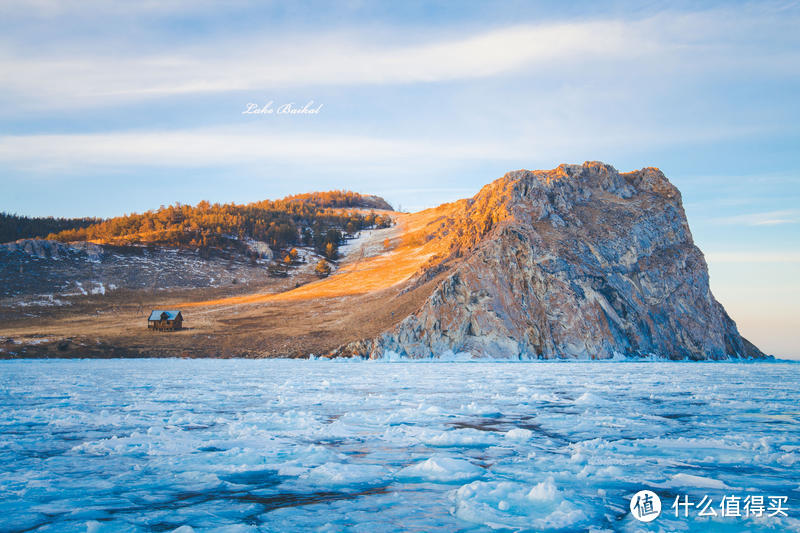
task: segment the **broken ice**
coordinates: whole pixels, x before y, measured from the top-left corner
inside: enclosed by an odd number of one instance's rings
[[[800,526],[800,366],[786,363],[362,362],[263,360],[60,360],[0,362],[0,428],[0,529],[42,531],[425,531],[546,530],[637,531],[641,526],[629,513],[630,496],[642,489],[654,490],[664,501],[661,517],[646,526],[648,531],[796,531]],[[669,507],[677,493],[693,497],[759,494],[788,497],[789,517],[763,519],[675,517]]]

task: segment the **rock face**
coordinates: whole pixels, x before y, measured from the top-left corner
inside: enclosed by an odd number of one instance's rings
[[[244,243],[250,251],[255,253],[259,258],[267,260],[271,260],[274,258],[274,254],[272,250],[267,243],[261,241],[249,240]]]
[[[427,239],[439,241],[445,257],[430,265],[430,273],[447,272],[422,307],[381,336],[341,347],[336,354],[380,357],[389,352],[413,358],[436,357],[448,352],[469,352],[475,357],[514,358],[611,358],[617,355],[699,359],[754,358],[766,356],[739,334],[737,327],[711,293],[706,262],[700,250],[694,245],[678,191],[656,167],[622,174],[604,163],[588,162],[581,165],[562,165],[552,171],[514,171],[482,189],[473,199],[452,204],[451,212],[429,229]]]
[[[102,258],[103,254],[103,250],[101,246],[92,243],[84,242],[79,242],[67,244],[56,241],[37,239],[22,239],[11,243],[0,244],[0,250],[10,252],[20,252],[42,259],[60,259],[72,253],[82,253],[91,261],[99,262]]]

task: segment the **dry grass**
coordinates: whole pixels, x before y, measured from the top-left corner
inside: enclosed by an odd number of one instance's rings
[[[397,226],[375,232],[369,240],[343,260],[335,274],[322,280],[306,274],[289,279],[268,280],[256,286],[185,290],[154,294],[141,291],[116,292],[105,296],[87,297],[70,307],[50,310],[35,318],[13,318],[4,322],[0,335],[16,342],[0,344],[0,357],[98,357],[121,356],[262,357],[325,354],[348,342],[376,336],[418,309],[432,291],[439,278],[409,290],[409,281],[437,251],[434,241],[424,238],[425,227],[442,216],[441,207],[413,214],[393,213]],[[146,315],[150,308],[177,308],[184,312],[186,330],[168,333],[149,332],[146,327]],[[418,239],[406,238],[412,234],[423,236]],[[391,243],[388,249],[383,246],[386,239]],[[306,284],[294,288],[296,281]]]
[[[430,258],[437,253],[433,246],[427,246],[428,239],[424,238],[424,228],[433,220],[441,216],[435,209],[413,214],[392,213],[397,225],[387,230],[375,232],[371,240],[362,246],[369,251],[363,254],[355,253],[345,260],[332,276],[317,281],[286,292],[254,294],[214,300],[185,302],[180,305],[187,308],[215,306],[224,306],[340,297],[373,293],[387,290],[408,280],[425,265]],[[383,246],[384,239],[389,239],[390,245],[388,249]]]

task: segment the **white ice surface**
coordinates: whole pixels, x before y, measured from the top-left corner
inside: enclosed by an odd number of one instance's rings
[[[462,362],[415,363],[263,360],[48,360],[0,362],[0,530],[70,531],[283,531],[642,531],[629,512],[630,497],[648,487],[662,496],[664,512],[646,531],[797,531],[800,465],[800,365],[778,363]],[[729,519],[709,521],[675,518],[669,507],[677,493],[693,497],[755,494],[788,496],[791,517],[759,520]]]

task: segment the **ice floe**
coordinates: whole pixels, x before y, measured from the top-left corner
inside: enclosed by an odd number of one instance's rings
[[[640,531],[628,508],[635,492],[647,488],[661,495],[663,511],[649,531],[799,531],[795,509],[800,487],[800,365],[776,363],[521,363],[468,361],[419,363],[337,361],[331,360],[82,360],[0,361],[0,525],[16,530],[68,531],[409,531]],[[789,497],[790,516],[756,519],[676,517],[670,506],[679,493],[695,499],[755,495]]]

